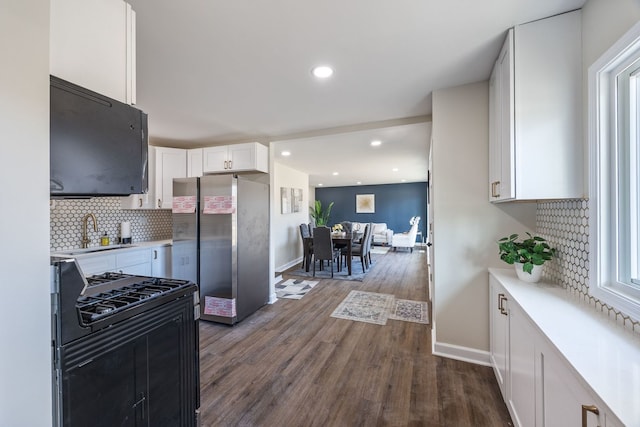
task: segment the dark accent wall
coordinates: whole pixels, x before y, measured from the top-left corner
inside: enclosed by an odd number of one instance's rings
[[[420,216],[419,230],[426,236],[427,212],[427,183],[423,182],[413,183],[360,186],[338,187],[316,188],[315,193],[316,200],[321,200],[323,208],[333,201],[334,205],[331,212],[329,223],[334,224],[345,220],[360,222],[385,222],[390,229],[397,233],[408,231],[410,227],[409,221],[412,216]],[[356,194],[375,194],[375,213],[356,213]]]

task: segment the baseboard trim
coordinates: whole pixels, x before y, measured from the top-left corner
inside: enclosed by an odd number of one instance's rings
[[[303,259],[304,258],[300,257],[298,258],[293,260],[281,266],[277,267],[276,267],[275,271],[280,272],[286,271],[287,270],[296,265],[301,263]]]
[[[271,293],[270,296],[268,304],[273,304],[278,301],[277,295],[275,293]]]
[[[271,283],[270,288],[273,292],[270,293],[268,304],[274,304],[278,299],[274,289],[275,289],[275,284],[276,284],[283,280],[282,276],[280,275],[276,275],[278,276],[275,276]]]
[[[451,344],[435,342],[433,346],[433,353],[434,355],[467,362],[485,366],[491,366],[490,359],[490,354],[489,352]]]

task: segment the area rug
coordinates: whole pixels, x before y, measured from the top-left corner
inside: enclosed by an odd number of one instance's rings
[[[338,306],[331,315],[331,317],[352,320],[380,325],[385,325],[388,317],[392,309],[395,299],[393,295],[352,290],[344,300]]]
[[[290,274],[295,276],[306,277],[317,279],[329,279],[342,280],[363,281],[365,274],[372,269],[374,265],[371,265],[369,269],[364,274],[362,271],[362,265],[359,258],[352,258],[352,275],[349,275],[346,265],[343,265],[342,271],[338,272],[337,267],[334,263],[334,278],[331,277],[331,270],[329,266],[325,265],[323,270],[319,270],[319,264],[316,265],[316,274],[314,278],[313,274],[313,267],[307,272],[303,269],[299,269],[287,272]]]
[[[429,323],[428,307],[427,302],[396,299],[395,304],[388,318],[388,319],[405,321],[425,324]]]
[[[275,289],[276,295],[279,298],[295,299],[298,300],[305,296],[311,289],[319,283],[318,281],[310,281],[299,279],[289,279],[275,285]]]
[[[374,254],[385,254],[389,251],[391,247],[389,246],[373,246],[371,249],[371,253]]]

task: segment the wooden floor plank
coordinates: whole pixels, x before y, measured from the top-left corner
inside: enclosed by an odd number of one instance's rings
[[[282,299],[265,307],[233,327],[200,321],[201,388],[201,417],[203,427],[226,426],[399,426],[509,426],[511,421],[490,368],[442,358],[431,355],[431,330],[429,325],[391,320],[384,326],[329,317],[351,290],[392,294],[399,299],[428,301],[426,255],[419,249],[412,253],[399,251],[373,255],[374,263],[362,282],[323,279],[301,300]]]

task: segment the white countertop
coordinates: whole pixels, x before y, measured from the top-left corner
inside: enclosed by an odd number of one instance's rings
[[[584,381],[626,426],[640,426],[640,339],[591,307],[572,299],[568,292],[556,285],[541,282],[537,284],[526,283],[518,280],[513,269],[489,269],[490,273],[503,285],[512,298],[529,316],[533,322],[581,376]]]
[[[172,245],[172,239],[167,239],[165,240],[150,241],[140,242],[136,242],[130,245],[119,245],[99,246],[95,246],[84,249],[76,248],[51,252],[51,255],[56,256],[67,256],[77,258],[83,258],[102,254],[104,255],[115,252],[120,253],[124,251],[128,251],[152,247],[168,246]]]

